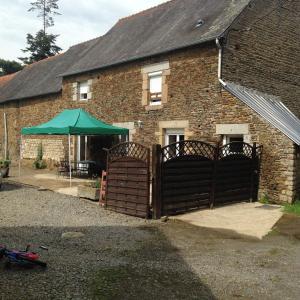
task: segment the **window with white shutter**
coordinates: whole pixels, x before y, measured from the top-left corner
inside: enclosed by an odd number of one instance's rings
[[[84,82],[79,82],[79,100],[82,101],[86,101],[88,100],[89,86],[87,81],[82,81]]]
[[[152,105],[161,105],[162,95],[162,71],[158,72],[150,73],[148,74],[149,78],[149,104]]]

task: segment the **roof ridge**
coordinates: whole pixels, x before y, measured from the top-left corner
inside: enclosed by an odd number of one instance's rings
[[[99,35],[101,36],[98,36],[94,38],[81,42],[78,43],[71,46],[70,46],[69,50],[70,49],[77,46],[90,42],[95,41],[93,40],[99,39],[103,37],[103,35]]]
[[[62,55],[66,53],[64,52],[60,53],[59,53],[55,55],[47,57],[47,58],[42,59],[38,61],[36,61],[28,65],[26,65],[24,69],[28,68],[26,67],[31,67],[39,63],[41,63],[52,59],[57,58],[57,57]]]
[[[141,16],[145,14],[150,12],[151,11],[162,7],[163,6],[170,4],[172,2],[178,1],[176,0],[168,0],[165,2],[157,5],[144,10],[138,12],[127,16],[119,19],[118,23],[120,23],[132,18],[140,15]]]

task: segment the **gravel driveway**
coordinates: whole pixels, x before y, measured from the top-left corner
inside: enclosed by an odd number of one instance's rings
[[[44,260],[48,262],[48,270],[15,268],[5,269],[4,264],[0,264],[0,299],[162,299],[298,299],[300,292],[300,265],[299,261],[300,245],[300,222],[298,218],[283,219],[275,231],[262,241],[250,240],[238,235],[233,232],[200,228],[174,221],[164,223],[156,221],[148,221],[106,211],[94,203],[50,192],[10,185],[6,184],[0,194],[0,242],[10,246],[23,248],[28,243],[49,246],[49,253],[42,253]],[[79,232],[83,236],[75,238],[61,237],[70,232]]]

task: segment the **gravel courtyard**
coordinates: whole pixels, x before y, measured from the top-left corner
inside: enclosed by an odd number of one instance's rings
[[[42,257],[48,264],[47,270],[38,269],[5,268],[4,262],[0,263],[0,299],[229,299],[298,299],[300,294],[300,222],[298,217],[286,216],[279,222],[273,232],[262,241],[252,240],[229,231],[204,229],[176,221],[163,222],[159,221],[148,221],[109,212],[91,202],[46,191],[5,184],[0,193],[0,243],[12,247],[24,248],[28,243],[49,246],[49,252],[42,252]],[[71,232],[81,233],[78,237],[67,236]]]

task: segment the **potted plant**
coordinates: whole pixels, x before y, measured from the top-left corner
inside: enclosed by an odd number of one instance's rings
[[[101,184],[99,179],[98,179],[93,182],[87,185],[82,185],[78,186],[78,197],[83,198],[89,199],[93,201],[99,201],[100,195],[100,188]]]
[[[0,162],[0,171],[3,178],[8,177],[9,173],[9,168],[11,161],[6,159],[1,159]]]

